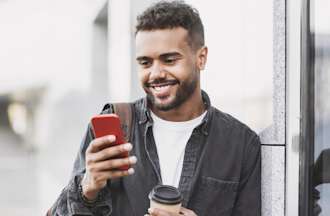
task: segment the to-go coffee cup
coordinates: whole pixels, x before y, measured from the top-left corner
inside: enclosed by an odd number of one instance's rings
[[[156,185],[149,194],[150,203],[150,207],[153,208],[161,209],[170,212],[175,213],[179,213],[181,208],[182,196],[179,190],[176,188],[172,186],[164,185]]]

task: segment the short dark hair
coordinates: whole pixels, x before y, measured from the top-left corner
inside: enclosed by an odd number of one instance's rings
[[[142,14],[137,17],[136,34],[140,31],[149,31],[161,29],[169,29],[178,27],[182,27],[188,31],[188,43],[193,49],[198,48],[204,46],[204,28],[197,10],[191,6],[181,1],[161,1],[154,4],[145,10]]]

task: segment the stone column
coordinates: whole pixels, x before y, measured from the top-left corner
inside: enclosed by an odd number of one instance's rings
[[[108,48],[109,50],[108,63],[109,79],[108,77],[109,85],[109,93],[111,102],[127,101],[130,99],[131,67],[131,40],[132,34],[131,25],[130,2],[129,0],[111,0],[108,4],[108,29],[109,33]]]

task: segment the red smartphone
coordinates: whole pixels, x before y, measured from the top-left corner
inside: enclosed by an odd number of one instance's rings
[[[120,119],[119,119],[118,115],[114,114],[102,114],[104,115],[100,115],[94,116],[91,120],[92,127],[94,134],[96,138],[102,137],[108,135],[114,135],[116,138],[115,144],[114,142],[113,145],[119,145],[125,143],[126,143],[123,132],[121,129]],[[121,153],[121,154],[113,158],[125,158],[129,156],[128,152],[124,152],[126,153]],[[131,167],[128,165],[117,168],[120,170],[127,170]]]

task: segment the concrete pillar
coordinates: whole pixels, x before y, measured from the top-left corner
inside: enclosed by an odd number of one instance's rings
[[[119,102],[128,101],[130,98],[131,69],[131,40],[132,34],[131,27],[130,0],[111,0],[108,4],[108,27],[109,33],[108,48],[109,50],[108,63],[109,79],[108,77],[109,85],[109,93],[111,102]]]

